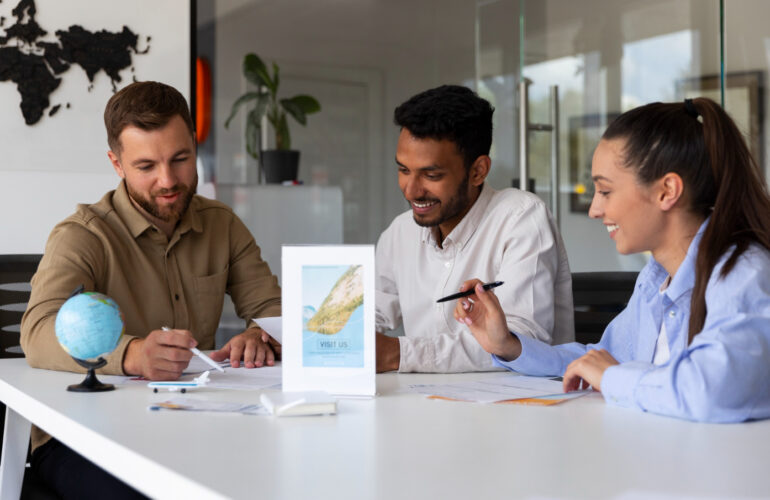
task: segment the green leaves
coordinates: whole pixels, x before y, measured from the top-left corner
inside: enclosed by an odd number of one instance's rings
[[[302,125],[306,125],[306,115],[320,111],[320,105],[316,99],[307,95],[298,95],[288,99],[281,99],[280,102],[284,109]]]
[[[270,77],[267,67],[261,59],[254,53],[249,53],[244,57],[243,66],[243,74],[250,82],[259,88],[262,86],[267,87],[273,97],[275,97],[278,83],[277,74],[275,80]]]
[[[245,137],[247,153],[254,159],[258,159],[259,155],[259,139],[261,131],[261,116],[257,114],[257,110],[255,107],[247,116]]]
[[[249,53],[244,58],[242,67],[244,76],[249,82],[257,87],[256,91],[247,92],[236,99],[232,106],[230,113],[225,123],[225,127],[229,129],[229,124],[241,108],[253,104],[247,115],[245,135],[247,153],[257,160],[259,153],[262,121],[265,116],[273,127],[275,134],[275,145],[277,149],[290,149],[291,145],[290,133],[286,115],[290,115],[298,122],[305,126],[307,122],[307,115],[319,112],[322,108],[316,99],[307,95],[297,95],[291,98],[278,100],[277,93],[280,81],[280,70],[276,63],[272,62],[272,76],[266,64],[255,53]]]
[[[258,92],[249,92],[242,95],[233,103],[230,114],[227,119],[225,123],[225,128],[229,128],[229,124],[234,117],[241,106],[246,103],[259,98],[262,96],[266,96],[266,94]],[[262,99],[262,101],[266,101],[266,99]]]

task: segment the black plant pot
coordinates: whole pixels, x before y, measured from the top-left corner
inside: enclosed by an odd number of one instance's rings
[[[297,181],[300,151],[294,150],[266,150],[261,152],[262,158],[262,165],[264,170],[266,183],[281,183],[285,181]]]

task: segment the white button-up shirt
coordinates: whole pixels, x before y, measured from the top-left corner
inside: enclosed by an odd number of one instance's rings
[[[558,344],[574,340],[574,325],[570,270],[564,245],[543,202],[535,195],[510,188],[498,192],[485,184],[475,204],[439,247],[430,228],[417,226],[410,211],[400,214],[379,238],[376,251],[376,328],[380,332],[397,328],[403,321],[405,336],[400,337],[400,372],[454,372],[495,370],[490,356],[481,347],[465,326],[453,318],[454,300],[439,304],[435,300],[457,291],[464,281],[477,278],[485,282],[504,281],[495,291],[505,312],[508,326],[511,331],[550,343]]]

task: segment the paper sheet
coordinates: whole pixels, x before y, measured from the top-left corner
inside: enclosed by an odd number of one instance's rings
[[[212,412],[239,413],[249,415],[270,415],[267,410],[262,404],[248,404],[236,402],[227,402],[206,400],[189,397],[177,397],[152,404],[147,408],[154,411],[161,410],[203,411]]]
[[[521,376],[512,374],[508,374],[482,380],[461,382],[447,384],[409,384],[409,391],[440,399],[445,399],[484,403],[494,403],[517,399],[524,399],[543,398],[551,403],[544,402],[541,404],[552,404],[577,397],[586,392],[564,394],[561,381],[550,378]]]
[[[278,316],[279,317],[275,317],[255,318],[253,319],[259,326],[261,328],[281,344],[283,343],[282,338],[282,317]]]
[[[238,368],[227,367],[224,374],[212,370],[206,388],[250,390],[255,390],[269,388],[280,388],[281,384],[282,370],[280,365],[270,367],[269,366],[247,369],[242,366]]]
[[[247,369],[242,366],[238,368],[229,367],[229,361],[220,363],[225,369],[224,374],[212,369],[199,358],[194,357],[187,369],[179,379],[181,381],[191,381],[199,374],[209,368],[210,372],[208,382],[203,388],[248,390],[258,390],[268,388],[281,388],[282,372],[280,364],[272,367],[268,366]],[[147,384],[148,380],[138,377],[98,375],[99,381],[119,385],[136,383]]]

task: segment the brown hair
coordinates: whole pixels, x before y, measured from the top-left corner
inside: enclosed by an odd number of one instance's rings
[[[624,155],[625,166],[634,169],[640,182],[647,185],[669,172],[677,173],[684,182],[684,196],[693,212],[711,218],[699,244],[695,270],[696,276],[692,294],[689,327],[689,341],[702,330],[707,313],[705,298],[706,287],[716,264],[725,253],[732,251],[721,271],[722,278],[731,271],[740,255],[754,242],[770,250],[770,197],[755,159],[751,155],[740,131],[725,111],[711,99],[697,98],[685,103],[652,103],[624,113],[609,125],[602,138],[610,140],[618,138],[625,140]]]
[[[163,127],[176,115],[182,118],[194,139],[194,127],[186,100],[175,88],[159,82],[147,81],[133,83],[125,87],[111,97],[105,108],[104,119],[107,135],[108,145],[113,152],[120,153],[121,147],[119,137],[124,128],[128,126],[134,126],[144,130],[153,130]]]

